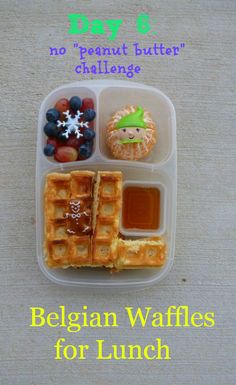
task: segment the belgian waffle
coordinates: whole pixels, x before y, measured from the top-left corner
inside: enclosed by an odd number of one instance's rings
[[[125,240],[119,239],[117,249],[117,258],[115,262],[115,267],[117,270],[128,269],[159,267],[163,265],[166,257],[166,243],[162,237],[152,239],[134,240]]]
[[[93,189],[95,173],[90,171],[74,171],[67,174],[54,173],[47,175],[44,195],[45,201],[45,242],[44,246],[46,254],[47,263],[49,267],[90,266],[92,262],[91,251],[92,217]]]
[[[45,238],[44,247],[47,265],[51,267],[66,268],[70,266],[77,267],[88,266],[92,267],[103,266],[117,270],[158,267],[164,264],[166,256],[166,243],[162,237],[148,238],[137,240],[124,240],[119,238],[119,229],[120,213],[122,202],[122,172],[116,172],[98,171],[95,184],[95,173],[90,171],[73,171],[69,173],[52,173],[47,175],[44,193],[45,221]]]
[[[107,267],[112,267],[116,258],[117,248],[117,241],[119,230],[120,213],[122,197],[122,172],[104,172],[98,172],[94,198],[95,205],[94,206],[94,225],[93,248],[93,264],[99,266],[104,265]]]

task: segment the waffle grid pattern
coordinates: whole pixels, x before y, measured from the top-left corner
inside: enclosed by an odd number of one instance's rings
[[[119,237],[120,212],[122,203],[122,172],[114,172],[100,171],[96,174],[91,171],[73,171],[69,173],[52,173],[47,175],[44,194],[45,212],[45,238],[44,247],[47,265],[51,267],[66,268],[70,266],[76,267],[87,266],[97,267],[103,266],[119,270],[126,269],[133,269],[149,267],[159,267],[164,264],[166,256],[166,243],[162,237],[149,238],[136,240],[124,240]]]

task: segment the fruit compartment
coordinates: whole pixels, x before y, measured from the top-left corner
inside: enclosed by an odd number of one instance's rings
[[[69,100],[72,96],[78,96],[82,99],[87,98],[92,98],[94,102],[94,109],[97,115],[97,96],[95,92],[91,89],[86,87],[61,87],[48,95],[45,99],[41,106],[39,116],[38,129],[41,133],[40,142],[40,146],[42,157],[48,162],[54,164],[63,163],[55,160],[53,156],[46,156],[43,150],[48,138],[44,132],[44,127],[47,122],[46,113],[49,109],[54,107],[57,101],[62,98],[65,98]],[[93,143],[92,154],[89,158],[85,159],[75,160],[75,162],[85,162],[94,157],[96,150],[96,141],[98,121],[97,116],[92,122],[92,127],[95,132],[95,138],[93,139]],[[65,141],[65,146],[68,146],[67,141]],[[68,163],[73,163],[71,162],[65,162]],[[60,144],[63,145],[63,143]]]
[[[66,164],[62,171],[60,165],[56,165],[42,174],[39,186],[39,194],[40,198],[37,208],[37,224],[38,228],[37,237],[37,250],[39,266],[45,275],[54,282],[64,285],[74,285],[96,287],[123,287],[146,286],[160,279],[168,273],[173,261],[173,237],[171,231],[173,224],[173,212],[167,210],[165,219],[166,227],[162,234],[165,238],[168,245],[168,253],[165,265],[157,269],[137,270],[122,271],[117,274],[111,274],[104,268],[84,268],[76,269],[72,268],[62,269],[52,269],[48,268],[44,260],[43,241],[44,243],[44,224],[43,201],[43,194],[46,175],[51,172],[69,172],[78,169],[78,166]],[[167,174],[156,170],[156,172],[135,166],[130,167],[125,167],[122,169],[123,177],[123,189],[127,182],[135,184],[138,179],[145,180],[145,184],[152,185],[153,177],[157,181],[156,185],[163,187],[166,194],[165,198],[168,202],[170,207],[174,198],[173,193],[173,183]],[[121,171],[120,164],[112,164],[100,162],[91,164],[88,169],[96,172],[100,170],[111,171]],[[143,236],[137,235],[125,235],[126,239],[140,238]],[[89,167],[82,162],[80,169],[85,170]]]

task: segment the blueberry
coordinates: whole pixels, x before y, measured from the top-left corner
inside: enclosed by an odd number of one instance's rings
[[[71,108],[74,113],[77,113],[78,109],[79,111],[82,105],[82,100],[77,96],[73,96],[70,100],[70,106]]]
[[[92,150],[93,146],[93,142],[89,140],[86,140],[84,144],[89,148]]]
[[[93,129],[89,128],[87,129],[85,129],[83,135],[86,140],[91,140],[95,137],[95,133]]]
[[[63,131],[59,131],[57,135],[57,138],[61,141],[66,141],[67,139],[65,135],[63,135]]]
[[[57,121],[58,119],[59,121],[60,116],[60,112],[54,108],[52,108],[48,110],[46,114],[46,119],[47,117],[48,122],[52,122],[56,123]]]
[[[92,147],[90,143],[91,142],[85,142],[85,144],[82,144],[79,149],[79,153],[82,157],[87,158],[89,158],[92,154]]]
[[[56,137],[58,133],[58,129],[55,123],[51,122],[48,122],[44,127],[44,133],[49,137]]]
[[[84,112],[83,119],[86,121],[90,121],[94,120],[95,116],[96,116],[96,112],[92,109],[86,109]]]
[[[44,153],[46,156],[50,156],[54,155],[55,151],[55,146],[51,144],[47,144],[44,148]]]

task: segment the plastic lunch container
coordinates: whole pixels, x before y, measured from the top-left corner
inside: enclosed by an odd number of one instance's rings
[[[136,289],[149,286],[158,282],[166,276],[173,264],[174,254],[176,211],[177,179],[176,141],[176,120],[174,106],[168,97],[156,88],[133,82],[114,80],[91,80],[71,83],[58,88],[51,92],[44,100],[40,108],[38,124],[36,173],[36,235],[38,263],[43,273],[52,281],[59,284],[70,286],[102,288],[132,288]],[[96,171],[100,170],[123,171],[123,186],[127,185],[156,186],[160,191],[160,225],[157,231],[146,232],[146,236],[163,235],[167,242],[168,252],[166,261],[163,267],[152,269],[125,270],[115,274],[111,274],[105,269],[100,268],[62,269],[49,269],[44,260],[43,244],[44,240],[44,222],[43,195],[45,176],[51,172],[68,172],[76,169]],[[96,113],[95,128],[96,134],[93,155],[86,160],[64,163],[55,162],[53,158],[47,158],[42,151],[45,144],[45,136],[43,130],[46,112],[49,108],[53,107],[57,100],[63,97],[69,98],[76,94],[82,98],[89,97],[94,99]],[[141,105],[149,111],[157,125],[158,141],[147,158],[136,161],[117,160],[112,157],[105,142],[105,133],[106,125],[112,114],[127,104]],[[135,236],[139,235],[141,231],[123,229],[121,224],[121,234]]]

